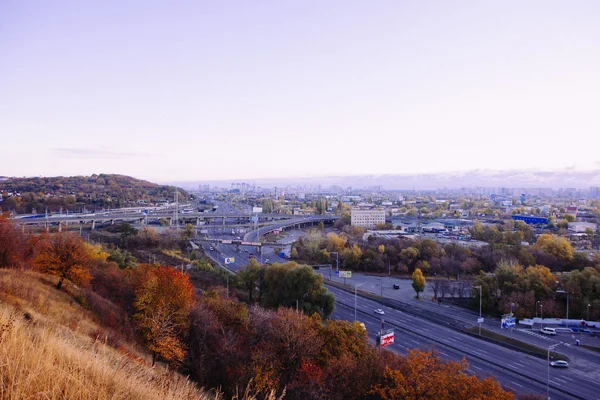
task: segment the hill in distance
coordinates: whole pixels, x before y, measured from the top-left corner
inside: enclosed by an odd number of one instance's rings
[[[127,176],[111,174],[96,174],[89,176],[51,177],[7,178],[0,179],[0,193],[4,199],[0,204],[3,211],[15,211],[19,213],[43,212],[48,211],[55,212],[61,209],[65,210],[94,209],[122,207],[168,201],[173,201],[176,190],[175,186],[161,185]],[[185,200],[190,197],[185,190],[178,188],[180,200]]]

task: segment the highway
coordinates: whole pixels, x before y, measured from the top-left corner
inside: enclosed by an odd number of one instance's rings
[[[387,303],[401,309],[409,307],[413,313],[420,313],[432,319],[449,322],[454,326],[469,327],[477,325],[478,312],[446,303],[439,304],[430,300],[433,293],[427,290],[421,296],[421,300],[417,300],[410,279],[402,279],[394,277],[383,277],[358,273],[353,273],[352,278],[346,280],[349,286],[361,285],[359,289],[378,295],[384,294]],[[484,315],[483,328],[508,337],[543,348],[559,343],[564,343],[559,352],[569,357],[572,369],[578,369],[593,375],[596,380],[600,381],[600,354],[574,345],[576,339],[580,339],[584,343],[600,347],[600,339],[587,334],[583,335],[559,332],[556,336],[550,336],[539,333],[539,324],[534,330],[519,324],[512,332],[506,329],[501,329],[500,319]],[[343,284],[343,279],[334,275],[333,280]],[[394,284],[399,286],[398,290],[393,289]]]
[[[384,309],[386,314],[384,318],[386,325],[392,323],[398,331],[398,342],[393,349],[402,353],[408,348],[436,349],[444,360],[459,360],[466,357],[470,364],[469,371],[481,377],[492,375],[504,385],[519,394],[534,392],[545,393],[547,370],[546,361],[484,341],[443,326],[438,323],[385,306],[378,302],[357,296],[357,308],[360,321],[364,322],[372,338],[381,326],[380,316],[372,312],[378,308]],[[599,398],[600,387],[594,373],[571,368],[564,370],[550,369],[550,382],[552,398],[571,398],[594,399]],[[251,251],[258,257],[255,246],[240,246],[241,250],[237,251],[233,245],[219,245],[218,249],[211,252],[207,243],[202,246],[211,256],[223,263],[225,257],[235,257],[236,263],[227,266],[234,271],[247,265]],[[336,310],[331,317],[354,321],[354,295],[334,287],[326,285],[336,298]],[[268,258],[273,262],[282,262],[287,261],[272,255]],[[560,390],[575,393],[576,397],[567,395]],[[557,351],[562,350],[560,345]]]
[[[373,335],[381,326],[381,316],[373,312],[380,307],[386,313],[383,317],[387,328],[391,323],[399,336],[399,346],[409,348],[435,348],[447,359],[461,359],[464,355],[471,364],[471,371],[477,373],[489,373],[497,378],[505,385],[518,393],[544,392],[548,369],[546,361],[541,359],[499,346],[456,331],[425,319],[390,308],[372,300],[357,296],[357,309],[360,313],[358,320],[363,322],[372,321],[366,328]],[[600,384],[593,374],[574,369],[550,369],[550,385],[552,398],[571,398],[594,399],[600,398]],[[326,286],[336,297],[337,312],[333,316],[353,321],[355,295],[331,286]],[[555,351],[561,351],[560,347]]]
[[[435,349],[444,360],[459,360],[465,357],[469,363],[469,372],[481,377],[492,376],[497,379],[507,388],[519,394],[532,393],[546,394],[548,366],[545,360],[494,344],[460,332],[447,326],[447,318],[453,318],[466,324],[475,325],[478,314],[456,307],[441,306],[433,302],[413,300],[414,293],[408,280],[402,280],[401,290],[392,290],[392,278],[369,277],[361,288],[380,294],[382,282],[384,293],[397,297],[396,301],[404,307],[410,307],[410,314],[369,299],[357,296],[358,319],[365,324],[372,340],[381,326],[381,317],[373,311],[380,308],[385,311],[384,322],[387,327],[394,327],[397,335],[396,344],[387,348],[404,354],[407,348]],[[569,357],[573,357],[573,367],[566,369],[550,369],[550,392],[552,399],[600,399],[600,382],[595,353],[588,359],[590,352],[564,343],[554,350],[563,353],[570,352]],[[235,257],[236,263],[227,266],[234,271],[247,265],[251,252],[260,260],[260,256],[255,246],[239,246],[239,251],[234,245],[220,244],[212,252],[205,242],[202,246],[211,257],[223,264],[225,257]],[[354,321],[354,294],[329,285],[325,278],[326,287],[336,296],[336,309],[331,318]],[[559,344],[564,338],[548,339],[516,331],[512,334],[525,336],[540,347],[545,348],[552,344]],[[263,263],[268,258],[270,262],[287,262],[265,248],[263,256]],[[487,321],[485,328],[498,330],[499,321]],[[260,230],[265,232],[274,229],[272,225]],[[353,285],[359,282],[356,274],[352,280]],[[286,242],[293,239],[286,236]]]
[[[497,367],[484,361],[477,357],[467,356],[451,347],[444,346],[423,336],[406,331],[395,329],[395,339],[394,344],[386,347],[387,350],[400,354],[407,354],[407,349],[419,349],[423,351],[435,351],[443,361],[458,361],[464,357],[469,364],[467,372],[480,378],[492,377],[500,382],[504,388],[518,394],[537,393],[546,393],[546,386],[537,384],[522,376]],[[370,340],[374,345],[377,333],[381,328],[381,321],[378,315],[359,313],[357,320],[365,324]],[[338,303],[336,309],[330,318],[350,321],[354,321],[354,309]],[[569,399],[570,397],[551,391],[552,399]],[[391,328],[387,324],[385,328]]]

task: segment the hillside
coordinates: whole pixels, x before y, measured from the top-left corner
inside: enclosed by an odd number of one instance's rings
[[[106,207],[122,207],[143,204],[149,204],[173,200],[175,190],[174,186],[159,185],[127,176],[110,174],[95,175],[89,176],[56,177],[14,178],[3,178],[0,182],[0,211],[15,211],[19,213],[29,213],[33,212],[42,213],[46,211],[55,212],[61,210],[79,210],[85,207],[91,210]],[[180,200],[186,200],[189,196],[185,190],[179,188]]]
[[[205,394],[184,377],[160,366],[152,367],[148,354],[116,336],[96,320],[93,315],[80,305],[90,301],[107,301],[92,293],[81,293],[73,284],[67,283],[61,292],[55,289],[56,277],[30,272],[0,269],[0,398],[5,400],[30,398],[67,399],[214,399],[214,396]]]

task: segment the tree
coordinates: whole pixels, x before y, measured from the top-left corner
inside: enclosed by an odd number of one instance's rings
[[[344,249],[348,240],[347,236],[343,234],[339,235],[333,232],[327,233],[327,248],[329,251],[340,252]]]
[[[419,293],[423,291],[425,287],[426,281],[424,276],[419,268],[416,268],[412,275],[412,284],[414,291],[415,289],[417,300],[419,297]]]
[[[137,265],[136,259],[129,251],[125,250],[115,249],[110,249],[108,255],[107,261],[111,261],[116,263],[121,269],[132,268]]]
[[[0,215],[0,268],[4,268],[19,267],[23,266],[25,259],[26,239],[22,232],[12,224],[7,215]]]
[[[567,239],[563,237],[553,236],[549,234],[543,234],[538,237],[535,245],[540,248],[545,252],[559,259],[567,261],[573,259],[573,249],[570,243]]]
[[[136,297],[134,304],[136,311],[134,318],[143,337],[148,347],[153,353],[153,366],[158,355],[167,361],[173,363],[181,361],[184,356],[184,347],[181,336],[185,329],[194,294],[193,287],[189,280],[188,276],[170,267],[144,265],[140,267],[139,276],[135,291]]]
[[[513,400],[514,394],[504,391],[499,383],[491,378],[482,379],[467,374],[468,365],[465,359],[459,362],[441,362],[438,357],[429,352],[423,352],[419,350],[409,350],[406,358],[398,370],[386,367],[384,375],[384,382],[372,387],[371,393],[384,400],[407,399],[434,399],[438,400],[475,399]]]
[[[275,264],[265,267],[265,274],[263,284],[263,292],[264,296],[262,300],[263,305],[267,307],[277,308],[281,306],[286,307],[296,307],[296,305],[307,314],[310,315],[316,312],[323,317],[329,316],[334,310],[335,299],[332,294],[323,287],[323,279],[322,275],[316,273],[311,267],[298,265],[294,262],[283,264]]]
[[[34,260],[34,264],[43,272],[58,276],[59,278],[56,288],[60,289],[65,279],[71,280],[74,283],[81,286],[86,286],[90,283],[91,277],[88,267],[88,264],[91,260],[89,251],[85,248],[83,240],[79,237],[69,233],[59,233],[52,236],[46,240],[40,242],[39,252]]]
[[[258,272],[261,268],[260,264],[254,259],[250,259],[249,262],[244,269],[238,271],[236,278],[242,287],[248,291],[249,301],[252,302],[253,298],[253,294],[256,288],[256,281],[258,276]]]
[[[128,223],[124,222],[120,224],[119,229],[121,242],[121,246],[124,247],[128,247],[130,237],[137,235],[138,231],[134,228]]]

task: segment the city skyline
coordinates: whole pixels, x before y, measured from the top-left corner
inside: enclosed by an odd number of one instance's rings
[[[28,4],[11,0],[0,5],[0,49],[5,57],[0,66],[0,130],[5,150],[0,175],[17,176],[90,175],[94,173],[118,173],[158,182],[281,179],[335,176],[465,174],[474,171],[598,171],[600,166],[596,148],[600,122],[596,115],[595,95],[600,89],[599,3],[593,2],[505,2],[501,4],[466,4],[455,2],[320,3],[316,2],[288,3],[263,2],[218,4],[190,2],[167,5],[149,2],[91,4],[74,2]],[[594,182],[578,182],[579,187],[598,185]]]

